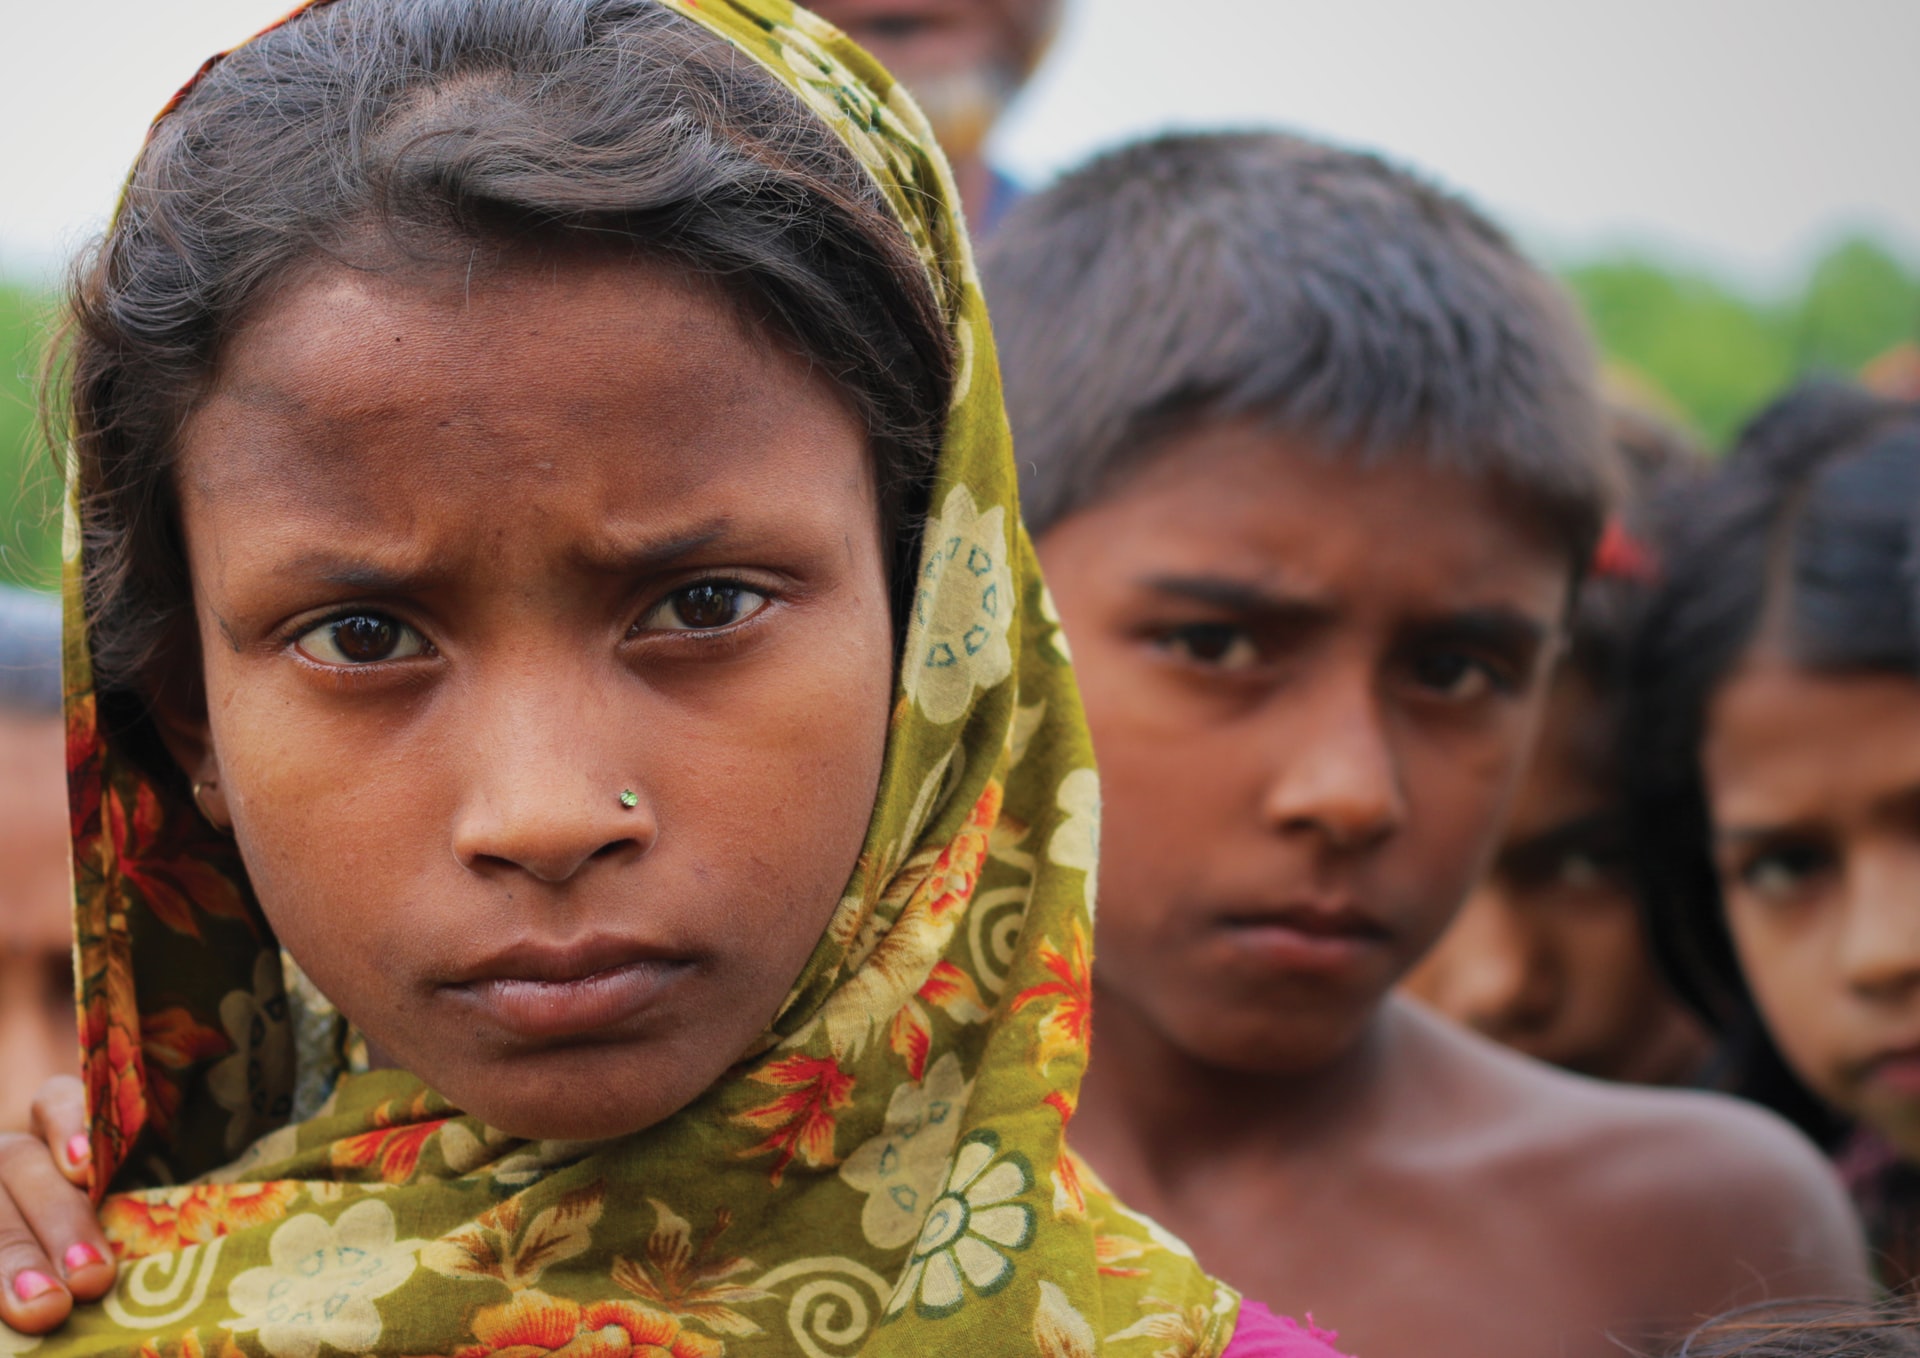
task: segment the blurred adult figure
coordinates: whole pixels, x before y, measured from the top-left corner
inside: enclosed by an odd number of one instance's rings
[[[46,1077],[78,1070],[70,940],[64,738],[61,707],[59,606],[52,599],[0,586],[0,1130],[26,1129],[32,1096]]]
[[[1020,193],[1016,185],[986,160],[985,145],[996,122],[1038,66],[1059,24],[1064,0],[811,0],[811,8],[864,46],[907,86],[927,115],[952,165],[969,224],[976,235],[988,232]]]
[[[1406,982],[1408,989],[1446,1015],[1528,1055],[1593,1077],[1648,1084],[1686,1085],[1702,1080],[1711,1050],[1709,1039],[1656,972],[1632,882],[1618,757],[1626,651],[1635,617],[1647,600],[1658,566],[1646,507],[1659,490],[1705,465],[1678,433],[1649,415],[1616,402],[1609,427],[1627,482],[1627,505],[1602,539],[1572,618],[1569,649],[1554,680],[1537,745],[1501,845],[1462,913]]]

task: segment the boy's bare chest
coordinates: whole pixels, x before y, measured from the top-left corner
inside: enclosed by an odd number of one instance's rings
[[[1162,1205],[1163,1222],[1192,1245],[1204,1265],[1283,1314],[1306,1315],[1339,1332],[1342,1350],[1367,1358],[1616,1358],[1621,1349],[1607,1335],[1638,1339],[1639,1320],[1655,1303],[1637,1276],[1639,1260],[1607,1260],[1581,1239],[1580,1221],[1554,1209],[1552,1192],[1527,1193],[1447,1176],[1355,1173],[1316,1175],[1313,1182],[1251,1184],[1234,1201]]]

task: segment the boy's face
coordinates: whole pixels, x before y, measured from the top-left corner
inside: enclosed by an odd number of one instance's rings
[[[440,282],[339,269],[289,288],[229,345],[212,391],[189,420],[179,478],[207,709],[174,715],[170,739],[214,817],[230,820],[264,911],[295,960],[383,1054],[489,1124],[523,1137],[585,1139],[628,1133],[670,1116],[713,1082],[763,1032],[819,938],[856,862],[878,784],[890,703],[893,637],[865,429],[819,371],[743,327],[734,307],[636,263],[566,259]]]
[[[1567,556],[1491,486],[1405,457],[1363,466],[1288,437],[1237,424],[1203,428],[1177,439],[1110,495],[1051,528],[1039,550],[1072,645],[1103,777],[1105,808],[1096,979],[1103,999],[1201,1062],[1251,1072],[1308,1073],[1361,1039],[1384,994],[1440,934],[1486,860],[1530,746],[1568,592]]]
[[[1539,740],[1491,866],[1444,937],[1408,978],[1408,989],[1441,1012],[1521,1052],[1595,1077],[1661,1083],[1692,1077],[1705,1055],[1706,1040],[1654,971],[1628,869],[1623,818],[1613,766],[1616,722],[1588,677],[1564,668],[1552,683]]]

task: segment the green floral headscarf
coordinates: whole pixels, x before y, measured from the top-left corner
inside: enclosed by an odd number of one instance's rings
[[[363,1069],[347,1027],[284,958],[258,910],[231,840],[213,834],[185,798],[142,775],[96,724],[75,544],[68,562],[68,715],[80,1000],[98,1193],[123,1265],[116,1291],[43,1342],[0,1331],[0,1357],[147,1351],[159,1358],[360,1354],[615,1358],[625,1355],[1218,1355],[1233,1331],[1239,1298],[1203,1274],[1180,1243],[1115,1203],[1064,1147],[1086,1058],[1099,787],[1065,648],[1021,522],[991,334],[948,170],[919,111],[880,67],[836,30],[784,0],[661,0],[767,69],[837,131],[879,183],[923,256],[961,359],[931,502],[878,803],[854,880],[758,1052],[671,1119],[628,1138],[592,1144],[518,1141],[460,1114],[405,1071]]]

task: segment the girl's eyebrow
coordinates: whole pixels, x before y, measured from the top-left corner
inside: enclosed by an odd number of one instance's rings
[[[645,575],[669,567],[681,559],[725,539],[730,526],[729,519],[719,518],[675,536],[649,539],[645,537],[623,541],[610,538],[576,545],[569,554],[576,563],[593,572],[620,575]]]

